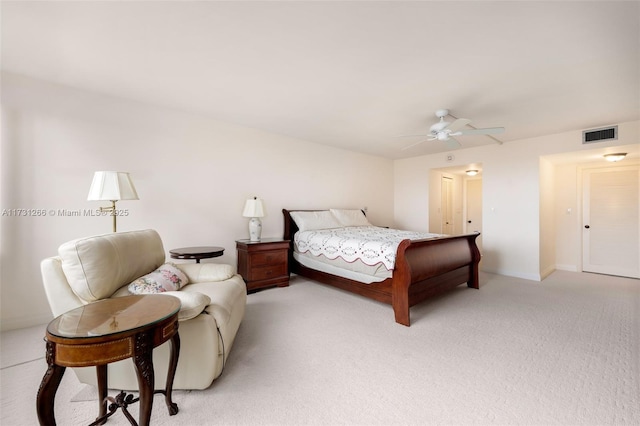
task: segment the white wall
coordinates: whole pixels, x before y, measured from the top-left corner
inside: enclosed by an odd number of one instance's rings
[[[553,166],[546,165],[541,169],[541,157],[567,153],[575,153],[576,161],[582,161],[584,152],[596,149],[593,145],[581,145],[581,130],[542,137],[455,151],[455,159],[447,162],[447,155],[443,153],[396,161],[394,172],[394,210],[397,227],[414,229],[427,229],[429,225],[429,189],[430,170],[451,167],[482,163],[483,189],[483,254],[482,269],[489,272],[535,280],[541,280],[553,267],[547,255],[551,242],[575,237],[575,229],[557,225],[563,212],[557,212],[556,190],[550,189],[559,177],[549,177],[543,174],[552,172],[558,176],[564,176],[565,172],[558,173]],[[638,153],[639,122],[619,123],[619,140],[599,143],[597,149],[609,148]],[[554,256],[577,258],[575,250],[579,250],[579,245],[561,247]],[[541,197],[545,197],[544,202],[541,207]],[[541,250],[545,253],[541,260]]]
[[[42,259],[56,254],[60,244],[73,238],[111,232],[110,217],[68,217],[57,214],[58,210],[94,209],[104,204],[85,200],[95,170],[129,171],[140,196],[140,201],[121,201],[117,208],[128,210],[129,216],[118,219],[118,231],[153,228],[162,236],[166,250],[183,246],[216,245],[226,247],[225,255],[215,261],[236,264],[235,239],[248,238],[247,219],[241,216],[244,200],[255,195],[264,199],[267,215],[263,220],[263,237],[281,237],[283,230],[282,208],[368,207],[368,216],[373,223],[393,224],[393,162],[387,159],[359,154],[212,120],[206,117],[82,91],[6,73],[2,75],[2,98],[1,195],[2,209],[43,209],[49,213],[45,217],[2,216],[0,224],[2,266],[0,270],[2,330],[46,323],[51,317],[41,282],[39,264]]]
[[[580,208],[578,202],[579,196],[578,192],[577,173],[578,164],[570,163],[572,164],[562,164],[556,165],[554,169],[555,183],[554,201],[557,233],[554,235],[556,251],[556,268],[561,270],[578,271],[581,260],[581,251],[580,226],[578,222],[580,221]]]
[[[551,273],[556,269],[556,242],[555,237],[557,234],[556,230],[555,193],[555,169],[553,163],[544,157],[540,159],[540,267],[539,267],[541,278],[545,277]]]

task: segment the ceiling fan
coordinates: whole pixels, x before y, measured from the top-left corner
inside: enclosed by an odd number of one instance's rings
[[[503,133],[504,127],[486,128],[476,128],[470,125],[471,120],[463,118],[457,118],[451,115],[447,109],[438,109],[435,114],[440,120],[440,121],[431,126],[428,134],[409,135],[405,135],[406,137],[423,136],[428,136],[428,139],[422,140],[401,149],[406,150],[424,142],[434,140],[438,140],[444,142],[450,148],[456,148],[462,146],[453,136],[480,134],[481,135],[489,135]],[[443,119],[447,116],[452,116],[455,120],[452,122],[448,122]],[[471,127],[470,129],[464,129],[465,125]]]

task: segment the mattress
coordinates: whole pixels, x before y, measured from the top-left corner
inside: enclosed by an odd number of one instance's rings
[[[304,266],[308,268],[364,283],[368,284],[383,281],[392,276],[392,272],[381,265],[369,266],[358,260],[350,263],[338,258],[332,260],[322,256],[314,256],[308,253],[301,253],[294,251],[293,255],[294,259]]]
[[[390,277],[394,268],[397,249],[400,242],[407,239],[412,240],[430,239],[441,236],[441,234],[407,231],[371,226],[358,226],[297,232],[294,237],[294,258],[300,263],[307,267],[365,283],[378,282]]]

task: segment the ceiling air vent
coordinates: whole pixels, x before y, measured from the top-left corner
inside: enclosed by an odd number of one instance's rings
[[[583,131],[583,139],[582,143],[585,144],[603,141],[610,140],[616,140],[618,137],[618,126],[613,126],[611,127],[588,130]]]

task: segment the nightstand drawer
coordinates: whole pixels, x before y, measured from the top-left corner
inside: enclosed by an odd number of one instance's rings
[[[236,241],[238,260],[238,272],[243,278],[246,284],[248,293],[264,288],[276,286],[281,287],[285,287],[289,285],[289,271],[288,267],[289,255],[290,241],[274,238],[267,238],[259,241],[241,240]]]
[[[280,277],[287,276],[287,264],[275,264],[273,265],[269,265],[257,267],[252,268],[250,275],[250,280],[262,280]]]
[[[283,264],[287,261],[288,252],[284,250],[279,250],[277,251],[273,251],[257,252],[250,255],[251,259],[250,261],[252,266],[259,267],[263,265]]]

